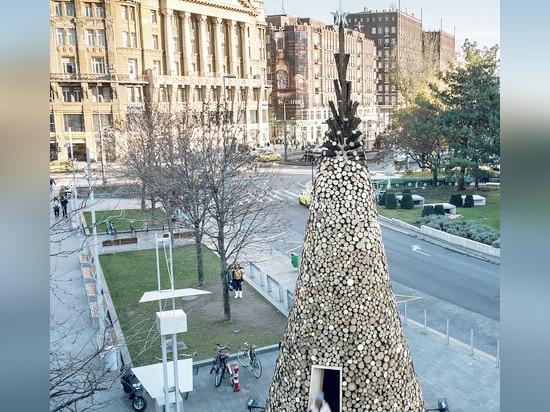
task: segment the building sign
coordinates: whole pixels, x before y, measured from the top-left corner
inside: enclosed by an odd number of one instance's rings
[[[301,117],[301,110],[308,108],[308,95],[309,91],[308,74],[308,45],[309,37],[307,32],[295,32],[277,31],[272,33],[272,50],[275,50],[274,75],[272,85],[275,98],[274,104],[277,120],[284,120],[286,110],[286,119],[297,119]]]

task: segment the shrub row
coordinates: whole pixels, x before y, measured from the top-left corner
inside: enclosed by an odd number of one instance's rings
[[[454,235],[499,248],[500,246],[500,232],[491,228],[488,226],[472,220],[449,220],[448,218],[437,215],[438,214],[425,215],[423,210],[423,217],[414,221],[413,224],[419,227],[426,226]]]

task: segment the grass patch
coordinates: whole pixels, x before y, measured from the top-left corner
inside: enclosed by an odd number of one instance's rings
[[[231,321],[223,321],[223,303],[219,257],[204,246],[205,285],[198,289],[207,290],[212,294],[197,296],[194,300],[176,299],[176,308],[184,310],[187,315],[188,331],[178,335],[178,341],[183,341],[187,345],[186,353],[197,351],[196,360],[209,359],[215,355],[215,342],[222,344],[229,344],[234,353],[243,342],[248,341],[259,346],[265,346],[278,343],[282,338],[287,318],[276,309],[252,288],[245,285],[242,299],[231,299]],[[161,339],[156,327],[155,316],[159,308],[158,302],[138,303],[144,292],[157,290],[157,262],[155,249],[100,255],[100,261],[133,364],[139,366],[156,363],[161,356]],[[198,288],[195,244],[173,248],[174,280],[174,288]],[[159,250],[159,260],[161,288],[169,288],[169,278],[164,250]],[[172,300],[164,302],[163,310],[172,310]]]
[[[476,189],[472,186],[468,186],[461,194],[474,194],[486,197],[486,205],[469,208],[461,207],[457,208],[457,214],[463,215],[465,220],[474,220],[484,224],[496,230],[500,230],[500,186],[489,186]],[[425,197],[425,204],[434,203],[449,202],[452,193],[456,193],[456,187],[444,186],[438,187],[428,187],[424,189],[418,188],[411,188],[411,194],[414,194]],[[422,210],[418,208],[407,210],[398,208],[396,209],[387,209],[383,206],[377,205],[379,215],[389,218],[397,219],[410,224],[422,216]],[[390,191],[400,195],[403,189],[390,189]]]

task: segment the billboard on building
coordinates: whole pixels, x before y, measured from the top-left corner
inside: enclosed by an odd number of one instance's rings
[[[286,31],[282,30],[272,32],[272,43],[275,56],[272,87],[275,98],[274,105],[277,120],[284,120],[286,110],[286,119],[298,119],[302,117],[302,110],[309,108],[308,107],[309,81],[308,76],[308,46],[309,36],[307,32],[297,31]]]

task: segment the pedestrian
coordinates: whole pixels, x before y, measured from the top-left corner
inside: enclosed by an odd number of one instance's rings
[[[233,267],[231,272],[233,281],[234,281],[234,286],[235,294],[234,298],[241,298],[242,300],[242,285],[244,278],[244,274],[245,276],[244,270],[241,265],[237,263]]]
[[[54,197],[53,202],[53,207],[54,215],[57,219],[59,216],[60,206],[59,199],[56,197]]]
[[[321,390],[317,395],[314,401],[310,406],[308,410],[308,412],[331,412],[330,406],[328,404],[324,399],[324,394]]]
[[[50,194],[54,193],[53,192],[53,188],[55,183],[56,183],[54,179],[51,176],[50,179]]]
[[[64,196],[62,196],[60,201],[62,209],[62,213],[63,217],[67,217],[67,207],[68,201],[66,197]]]

